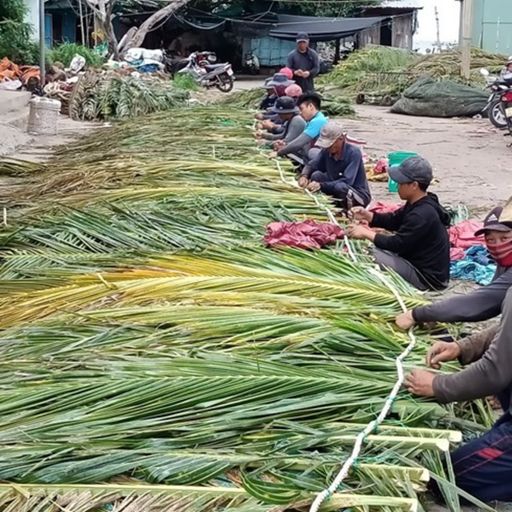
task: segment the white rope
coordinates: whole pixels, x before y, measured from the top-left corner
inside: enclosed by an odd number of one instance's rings
[[[351,468],[359,456],[366,437],[375,431],[388,415],[397,396],[404,382],[404,373],[403,362],[410,354],[415,347],[416,343],[416,338],[411,327],[408,332],[410,342],[403,352],[396,358],[395,362],[397,373],[397,380],[393,388],[388,396],[382,409],[377,418],[369,423],[363,431],[358,434],[350,457],[346,460],[341,469],[329,487],[317,495],[310,508],[310,512],[317,512],[324,501],[334,494],[347,476]],[[393,285],[381,272],[373,268],[369,268],[370,272],[380,279],[392,292],[403,311],[406,312],[407,308],[397,289]]]

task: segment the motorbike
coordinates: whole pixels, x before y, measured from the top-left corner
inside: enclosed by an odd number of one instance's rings
[[[178,72],[189,65],[189,58],[182,57],[171,52],[167,51],[164,56],[164,63],[166,71],[173,76]],[[204,68],[205,66],[215,64],[217,60],[216,52],[204,51],[196,52],[196,61],[198,66]]]
[[[487,88],[492,91],[487,104],[483,111],[486,112],[492,124],[498,128],[503,129],[508,128],[511,135],[512,133],[512,72],[499,77],[491,76],[487,69],[483,68],[479,71],[487,79]]]
[[[253,52],[249,52],[245,55],[243,68],[252,75],[258,75],[260,71],[260,62],[258,56]]]
[[[196,81],[200,85],[206,88],[216,87],[222,92],[228,93],[233,89],[235,77],[230,63],[225,63],[213,64],[209,63],[209,59],[202,59],[200,64],[198,60],[198,52],[193,52],[187,59],[187,65],[177,72],[182,73],[190,74]]]

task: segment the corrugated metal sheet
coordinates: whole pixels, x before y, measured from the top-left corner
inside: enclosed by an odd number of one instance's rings
[[[508,55],[512,54],[512,0],[475,0],[475,5],[473,29],[473,44],[487,51],[501,53]]]

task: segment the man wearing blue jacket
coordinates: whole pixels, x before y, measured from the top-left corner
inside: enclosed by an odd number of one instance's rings
[[[299,184],[302,188],[306,188],[312,192],[320,191],[337,199],[345,206],[349,203],[354,206],[367,206],[371,200],[371,196],[360,149],[348,143],[346,139],[346,134],[341,123],[334,121],[329,121],[322,129],[315,146],[321,149],[319,153],[303,170],[299,179]]]

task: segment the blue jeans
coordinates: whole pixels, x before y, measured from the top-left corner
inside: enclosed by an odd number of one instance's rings
[[[489,432],[454,451],[451,456],[458,487],[469,493],[484,502],[499,501],[508,502],[512,501],[512,416],[507,412],[493,427]]]

